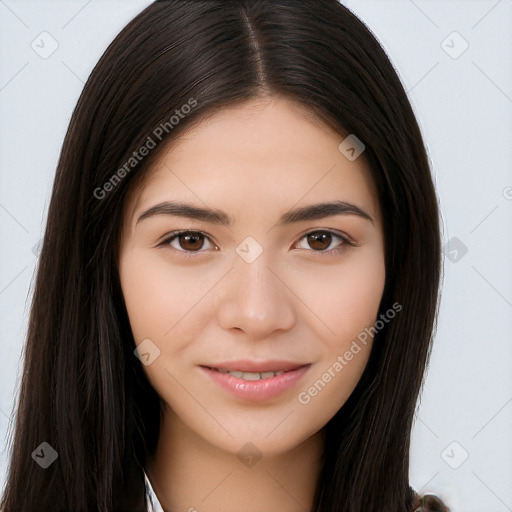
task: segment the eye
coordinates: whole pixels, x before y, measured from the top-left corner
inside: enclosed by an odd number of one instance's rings
[[[211,249],[218,250],[217,246],[212,244],[209,236],[201,232],[186,230],[173,232],[163,241],[158,245],[163,246],[169,246],[187,257],[193,256],[196,253],[205,252],[200,249],[205,249],[205,240],[207,243],[206,250]],[[306,234],[299,240],[305,240],[309,246],[309,250],[324,255],[334,255],[344,250],[346,245],[354,246],[356,244],[347,237],[327,230],[316,230]],[[328,249],[336,239],[341,241],[335,248]],[[308,249],[308,247],[297,247],[301,249]],[[298,242],[295,247],[299,245]]]
[[[337,234],[327,230],[316,230],[308,233],[301,238],[301,240],[306,240],[306,244],[315,252],[319,253],[322,255],[334,255],[344,250],[346,245],[354,246],[355,244],[347,237],[340,234]],[[334,248],[327,250],[333,242],[334,238],[342,241]],[[309,247],[298,247],[307,249]]]
[[[205,244],[205,240],[207,240],[211,247],[207,247],[207,249],[211,249],[213,247],[217,247],[212,245],[208,236],[204,233],[193,231],[179,231],[169,234],[171,235],[160,244],[162,246],[170,246],[177,251],[185,253],[185,256],[190,256],[188,253],[203,252],[203,251],[198,250],[204,248]]]

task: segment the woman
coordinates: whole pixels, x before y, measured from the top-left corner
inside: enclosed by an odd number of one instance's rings
[[[332,512],[447,510],[435,496],[419,497],[408,484],[409,434],[435,327],[441,266],[438,206],[422,138],[404,89],[383,50],[365,26],[336,0],[170,0],[154,2],[123,29],[94,68],[72,116],[57,170],[33,298],[10,470],[2,503],[4,512],[46,510],[141,511],[159,507],[165,510],[232,511],[304,510]]]

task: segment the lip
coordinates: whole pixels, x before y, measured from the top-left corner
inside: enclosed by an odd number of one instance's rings
[[[283,361],[268,361],[264,362],[244,361],[235,361],[227,363],[218,363],[210,365],[201,365],[200,368],[214,383],[232,395],[243,400],[255,402],[269,400],[283,393],[295,385],[309,369],[312,364],[300,364]],[[283,370],[285,372],[270,378],[253,381],[246,380],[225,373],[221,373],[213,368],[232,371],[258,372]]]

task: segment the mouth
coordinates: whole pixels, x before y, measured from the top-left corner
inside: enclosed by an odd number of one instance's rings
[[[284,361],[253,362],[249,361],[238,361],[227,363],[216,363],[212,365],[200,365],[200,367],[213,382],[236,397],[244,400],[255,401],[269,400],[294,387],[309,369],[312,363],[301,364]]]
[[[202,366],[216,372],[230,375],[237,378],[250,381],[272,378],[288,372],[294,371],[306,366],[310,366],[310,363],[297,363],[289,361],[277,361],[279,360],[257,362],[259,361],[242,360],[244,361],[238,361],[219,363],[212,365]]]
[[[218,368],[210,367],[206,367],[213,371],[216,371],[223,374],[228,374],[234,377],[242,379],[247,381],[251,381],[262,380],[272,378],[287,372],[288,371],[282,370],[275,371],[253,372],[249,372],[237,370],[230,370]]]

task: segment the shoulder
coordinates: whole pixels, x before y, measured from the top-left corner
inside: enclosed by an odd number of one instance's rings
[[[450,512],[450,510],[439,497],[431,494],[426,494],[422,496],[416,494],[416,498],[415,507],[412,512]]]

